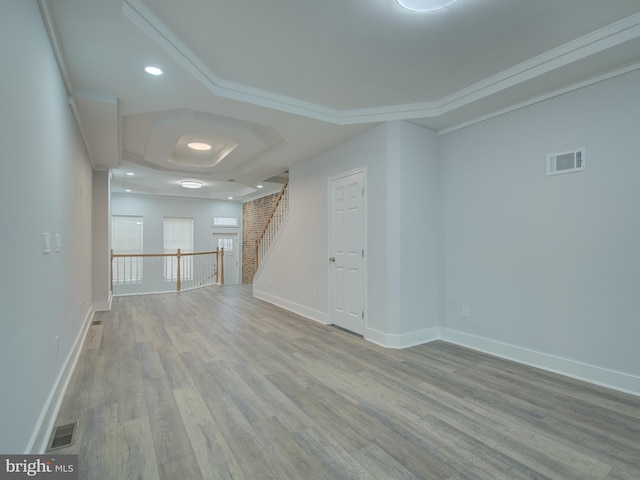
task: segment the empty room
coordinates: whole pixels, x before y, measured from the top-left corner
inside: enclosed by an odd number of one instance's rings
[[[322,1],[25,0],[4,2],[0,9],[2,196],[1,382],[0,477],[18,478],[29,465],[56,465],[72,479],[564,479],[637,480],[640,476],[640,254],[640,5],[637,0],[538,0],[394,0]]]

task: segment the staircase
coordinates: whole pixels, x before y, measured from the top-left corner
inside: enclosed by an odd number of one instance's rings
[[[268,254],[275,239],[288,215],[289,209],[289,200],[288,177],[283,185],[277,198],[269,218],[262,232],[256,241],[255,245],[256,273]]]

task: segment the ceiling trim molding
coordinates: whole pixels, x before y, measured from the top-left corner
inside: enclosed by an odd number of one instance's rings
[[[634,39],[640,37],[640,14],[635,14],[622,20],[578,38],[561,46],[539,55],[455,93],[438,101],[440,114],[447,113],[455,109],[530,80],[572,63]]]
[[[211,91],[214,95],[299,115],[339,124],[339,118],[336,114],[337,110],[330,109],[319,105],[241,84],[220,78],[201,60],[147,7],[139,0],[123,0],[123,14],[175,59]]]
[[[339,110],[227,80],[218,76],[206,65],[140,0],[123,0],[123,14],[181,64],[209,89],[214,95],[340,125],[437,117],[485,98],[587,57],[640,37],[640,12],[546,52],[438,100],[404,105],[392,105],[357,109]],[[577,83],[575,88],[580,88],[581,83]],[[565,91],[570,91],[572,87],[567,87]]]
[[[73,87],[71,82],[67,60],[61,43],[56,24],[49,0],[38,0],[38,4],[41,14],[54,55],[58,64],[61,75],[68,95],[73,94]]]
[[[88,141],[73,93],[73,86],[70,77],[69,68],[59,35],[56,22],[51,8],[49,0],[38,0],[38,5],[41,15],[58,68],[68,96],[67,101],[69,105],[80,134],[85,151],[89,159],[93,169],[97,169],[96,163],[90,152]]]
[[[604,73],[547,93],[513,105],[503,109],[456,124],[443,128],[437,131],[437,135],[442,135],[506,114],[574,91],[622,75],[638,70],[640,70],[640,61]]]

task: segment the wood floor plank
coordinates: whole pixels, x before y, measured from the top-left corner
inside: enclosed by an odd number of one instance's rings
[[[165,373],[158,351],[151,342],[137,342],[134,347],[135,352],[141,369],[142,375],[145,380],[150,379],[164,377]]]
[[[88,350],[91,349],[99,349],[101,341],[103,329],[104,327],[101,325],[91,325],[87,333],[87,336],[85,340],[84,348]],[[98,321],[94,315],[94,321]]]
[[[83,421],[86,423],[82,437],[82,455],[79,455],[78,466],[78,476],[83,479],[90,480],[118,480],[118,436],[117,404],[111,404],[89,409]]]
[[[214,479],[244,479],[245,477],[241,470],[235,457],[199,392],[195,387],[188,387],[173,391],[177,406],[194,450],[200,470],[205,478]]]
[[[72,394],[66,393],[56,420],[56,425],[63,425],[77,421],[86,414],[89,407],[92,387],[94,381],[99,353],[97,349],[84,349],[81,353],[66,392],[73,392]]]
[[[244,475],[248,479],[256,478],[278,480],[286,478],[286,474],[275,459],[271,456],[269,446],[272,440],[256,436],[254,430],[231,398],[225,395],[217,399],[206,398],[205,401],[224,438],[234,454]]]
[[[94,407],[104,405],[117,404],[117,388],[118,382],[117,367],[117,363],[107,356],[101,355],[98,359],[95,366],[94,380],[92,384],[89,407]]]
[[[133,347],[131,347],[131,350],[122,352],[115,361],[118,367],[117,398],[119,421],[124,422],[137,418],[144,417],[148,415],[141,367]]]
[[[583,480],[595,480],[604,478],[612,468],[608,464],[581,453],[574,448],[538,431],[505,419],[499,410],[481,411],[477,409],[470,409],[467,402],[457,402],[453,399],[446,403],[431,403],[432,415],[443,420],[458,429],[499,451],[505,452],[508,456],[550,478],[557,478]]]
[[[142,417],[124,422],[118,423],[118,478],[123,479],[134,479],[155,480],[159,480],[158,464],[154,449],[151,429],[148,417]]]
[[[173,346],[164,346],[156,349],[159,358],[170,388],[173,390],[194,385],[193,384],[193,380],[180,355]]]
[[[160,463],[160,478],[163,480],[187,479],[192,480],[205,480],[196,459],[195,454],[181,457]],[[210,480],[208,476],[206,480]]]
[[[172,393],[166,379],[162,378],[144,379],[145,395],[155,450],[158,461],[163,464],[187,456],[194,455],[193,449],[178,410]]]
[[[114,298],[111,312],[99,312],[102,325],[91,327],[56,420],[57,425],[79,421],[76,444],[58,452],[79,454],[80,479],[281,479],[478,480],[483,479],[640,480],[640,398],[439,341],[402,350],[385,349],[348,332],[314,322],[254,298],[250,286],[224,286],[171,294]]]

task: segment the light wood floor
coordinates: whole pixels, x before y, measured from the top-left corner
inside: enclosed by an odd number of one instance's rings
[[[395,479],[575,479],[640,480],[640,397],[622,394],[441,342],[400,350],[386,350],[344,331],[312,322],[253,298],[248,286],[225,286],[180,293],[114,299],[112,311],[94,316],[103,324],[91,327],[56,423],[80,422],[77,444],[59,453],[79,453],[80,479],[229,479]]]

